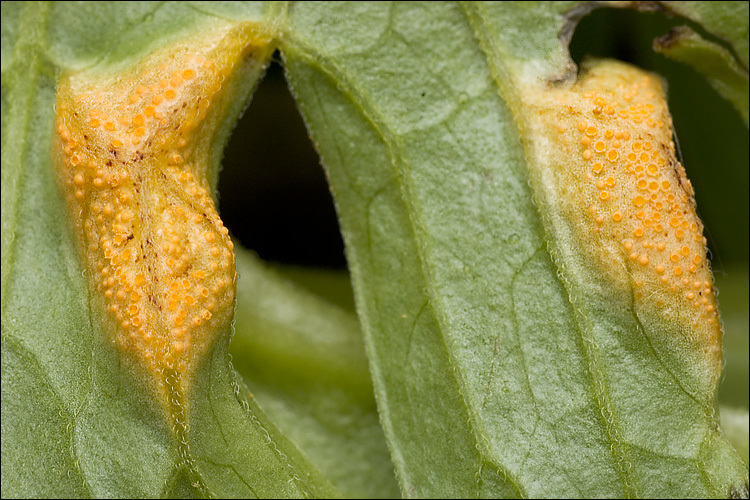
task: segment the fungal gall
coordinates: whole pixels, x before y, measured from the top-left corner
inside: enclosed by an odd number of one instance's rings
[[[184,406],[192,375],[220,336],[228,334],[233,316],[236,278],[233,246],[217,212],[209,180],[214,136],[231,105],[231,87],[239,78],[258,77],[273,50],[270,36],[253,24],[210,26],[198,34],[150,54],[126,71],[111,72],[100,68],[63,75],[58,86],[52,158],[59,186],[65,198],[86,271],[94,307],[102,310],[103,330],[112,345],[151,376],[157,394],[174,421],[186,428]]]
[[[582,263],[579,273],[591,276],[612,308],[630,309],[648,332],[661,335],[672,331],[672,345],[697,354],[711,387],[715,388],[721,369],[721,329],[712,277],[706,257],[706,243],[701,222],[696,213],[692,186],[675,154],[671,116],[668,111],[660,78],[624,63],[607,60],[588,63],[577,82],[566,88],[547,88],[542,91],[529,91],[523,98],[528,122],[523,125],[531,139],[528,146],[531,162],[539,166],[539,173],[532,176],[545,218],[558,217],[550,226],[557,240],[578,252],[568,260]],[[563,135],[555,132],[562,127],[567,130]],[[603,114],[596,109],[613,110]]]

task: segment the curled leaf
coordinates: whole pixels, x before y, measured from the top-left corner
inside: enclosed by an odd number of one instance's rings
[[[58,86],[56,128],[52,151],[60,187],[67,200],[69,216],[76,233],[88,276],[92,307],[100,311],[108,342],[150,378],[179,435],[187,431],[186,398],[192,376],[220,335],[227,335],[233,316],[236,280],[233,247],[210,194],[209,176],[212,138],[227,106],[227,91],[232,81],[245,73],[242,68],[262,66],[270,54],[270,37],[251,23],[219,25],[155,52],[124,72],[102,72],[99,68],[65,75]]]

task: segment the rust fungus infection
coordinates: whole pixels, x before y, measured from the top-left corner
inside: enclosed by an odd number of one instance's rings
[[[220,335],[228,333],[233,314],[236,279],[233,246],[210,193],[209,166],[213,136],[230,104],[225,91],[237,74],[259,73],[271,53],[270,38],[248,24],[215,27],[149,55],[126,72],[104,73],[88,71],[63,76],[58,87],[53,158],[57,176],[77,234],[95,303],[104,310],[104,329],[113,345],[152,376],[159,396],[175,421],[184,423],[184,401],[192,374]]]
[[[535,109],[527,126],[537,137],[532,153],[536,161],[545,166],[538,181],[549,200],[561,209],[583,251],[585,264],[607,278],[610,285],[632,297],[632,306],[640,318],[653,319],[649,324],[678,324],[687,341],[697,346],[712,367],[716,381],[720,371],[721,331],[712,277],[707,260],[703,226],[696,213],[692,186],[676,156],[671,117],[667,109],[662,81],[656,76],[615,60],[589,63],[578,82],[565,90],[547,89],[543,93],[526,95],[528,109]],[[554,133],[565,125],[565,134]]]

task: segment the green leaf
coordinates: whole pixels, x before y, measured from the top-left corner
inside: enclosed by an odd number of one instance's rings
[[[288,76],[330,177],[339,212],[383,425],[405,496],[598,496],[727,495],[744,487],[747,470],[718,431],[712,400],[716,377],[701,383],[701,367],[691,368],[691,358],[671,358],[656,325],[641,326],[632,305],[610,305],[608,293],[587,294],[587,280],[600,279],[572,261],[578,243],[559,232],[540,210],[560,211],[556,205],[538,208],[530,200],[544,195],[528,186],[527,177],[542,166],[527,158],[519,142],[534,143],[534,130],[517,133],[525,110],[514,101],[525,87],[547,81],[570,82],[575,75],[559,33],[565,31],[570,4],[514,3],[467,4],[464,9],[452,4],[360,4],[356,7],[302,4],[290,8],[290,30],[282,45]],[[674,383],[697,383],[698,397]]]
[[[707,78],[712,87],[731,103],[742,116],[747,126],[748,120],[748,91],[749,87],[747,70],[741,67],[727,50],[715,43],[709,42],[687,27],[683,26],[674,29],[666,36],[654,41],[654,50],[674,59],[691,65]]]
[[[68,229],[70,222],[54,181],[50,154],[57,75],[66,70],[75,70],[105,61],[127,65],[152,50],[172,42],[216,19],[194,5],[144,3],[129,4],[3,4],[2,143],[2,306],[3,496],[42,496],[145,497],[170,496],[274,497],[337,496],[336,490],[266,418],[256,404],[240,391],[228,358],[226,340],[218,344],[195,377],[195,388],[190,403],[187,462],[160,405],[143,379],[138,379],[112,348],[90,303],[78,250]],[[257,70],[240,89],[216,141],[221,146],[259,74]],[[233,14],[236,19],[262,19],[263,6],[234,6]],[[215,176],[221,151],[217,148],[212,166]]]
[[[692,66],[705,77],[714,89],[734,106],[748,126],[748,67],[750,63],[750,50],[747,18],[749,14],[750,5],[746,2],[718,1],[709,5],[702,2],[668,1],[661,3],[672,13],[682,16],[694,22],[717,41],[708,40],[687,26],[681,26],[674,29],[668,34],[654,41],[654,50],[674,59]]]
[[[254,398],[281,430],[294,441],[334,484],[347,497],[391,498],[400,496],[382,431],[379,425],[369,373],[356,317],[352,314],[266,269],[258,259],[247,251],[237,252],[237,267],[240,278],[238,286],[238,308],[231,350],[234,366],[242,375]],[[318,287],[321,282],[339,280],[337,276],[325,276],[319,271],[314,273]],[[302,271],[292,271],[297,277]]]
[[[668,1],[660,2],[676,14],[683,16],[697,23],[712,35],[722,40],[730,46],[739,58],[739,62],[747,69],[750,64],[750,42],[747,19],[750,8],[747,2],[719,1],[710,3],[690,1]]]
[[[720,426],[716,405],[717,360],[699,351],[678,307],[672,322],[625,299],[612,277],[620,267],[598,268],[582,257],[601,258],[601,249],[579,234],[585,216],[565,210],[579,184],[545,184],[546,174],[580,166],[533,112],[563,117],[565,109],[544,100],[575,88],[577,76],[565,46],[578,19],[592,7],[579,2],[415,3],[138,2],[2,3],[2,449],[2,496],[242,497],[395,496],[392,466],[404,497],[484,497],[723,496],[747,495],[747,403],[739,395],[747,378],[746,336],[728,333],[734,312],[726,314],[728,354],[729,369]],[[64,202],[55,184],[51,158],[57,81],[63,72],[135,64],[147,53],[200,31],[205,22],[258,21],[276,33],[290,83],[330,178],[345,239],[369,374],[351,313],[285,281],[238,248],[239,290],[235,340],[230,352],[225,332],[195,376],[186,444],[178,442],[161,405],[108,342],[95,309]],[[668,8],[697,22],[747,67],[747,22],[730,3],[671,3]],[[221,149],[258,76],[257,71],[240,84],[211,148],[210,185],[216,186]],[[616,63],[590,63],[584,78]],[[706,342],[706,351],[715,354],[718,344]],[[370,379],[380,416],[375,417]]]

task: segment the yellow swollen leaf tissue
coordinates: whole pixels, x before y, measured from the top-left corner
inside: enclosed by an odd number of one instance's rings
[[[576,83],[566,89],[551,88],[525,94],[525,129],[530,138],[528,150],[534,163],[543,166],[535,170],[533,180],[544,204],[553,205],[559,216],[557,227],[566,227],[558,236],[570,235],[581,252],[577,258],[592,275],[599,275],[604,296],[610,294],[613,307],[632,308],[648,336],[673,336],[668,342],[697,356],[704,391],[713,394],[721,369],[721,329],[712,277],[707,260],[703,226],[696,213],[692,186],[676,156],[671,117],[668,111],[661,78],[621,62],[605,60],[588,62]]]
[[[179,433],[187,428],[185,405],[192,375],[220,336],[229,334],[234,308],[236,278],[233,245],[216,209],[209,180],[214,136],[228,108],[235,79],[263,67],[272,51],[270,37],[254,25],[247,23],[206,27],[196,35],[153,52],[122,72],[95,68],[63,75],[58,86],[52,155],[59,186],[65,198],[86,271],[93,310],[101,310],[102,330],[113,347],[151,379],[154,391]]]

